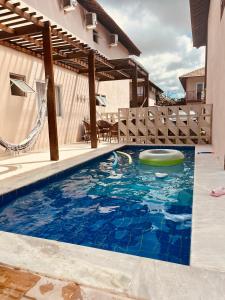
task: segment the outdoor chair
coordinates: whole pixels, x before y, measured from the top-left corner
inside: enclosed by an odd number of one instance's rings
[[[102,120],[98,120],[97,123],[99,130],[99,134],[102,138],[104,142],[105,139],[106,141],[109,140],[110,136],[109,132],[110,133],[111,122],[110,124],[108,121]]]
[[[84,130],[84,141],[88,142],[89,140],[90,142],[91,137],[91,133],[90,124],[88,122],[84,121],[83,120]]]
[[[111,144],[111,141],[114,137],[118,142],[118,122],[115,122],[117,123],[111,125],[109,133],[110,142]]]
[[[89,142],[91,139],[91,128],[90,124],[86,121],[83,121],[84,129],[84,137],[83,135],[84,141]],[[97,128],[96,127],[97,131],[97,136],[99,140],[99,130],[98,126],[96,126]]]

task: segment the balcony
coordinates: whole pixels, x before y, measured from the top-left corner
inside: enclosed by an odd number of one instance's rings
[[[197,92],[196,90],[194,91],[190,91],[186,92],[186,94],[185,98],[186,102],[199,102],[204,103],[205,101],[205,91],[201,91]]]

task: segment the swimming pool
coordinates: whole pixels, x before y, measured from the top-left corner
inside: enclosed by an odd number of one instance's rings
[[[17,198],[13,193],[2,197],[3,201],[0,210],[0,230],[81,245],[166,261],[188,265],[190,258],[191,228],[194,168],[194,147],[185,147],[179,148],[185,155],[185,162],[181,165],[170,167],[151,167],[140,164],[138,157],[140,151],[155,147],[126,146],[121,150],[132,155],[133,163],[129,165],[126,158],[121,157],[119,165],[115,168],[112,167],[114,157],[111,153],[65,171],[52,177],[17,191]],[[164,179],[156,179],[155,172],[166,172],[170,175]]]

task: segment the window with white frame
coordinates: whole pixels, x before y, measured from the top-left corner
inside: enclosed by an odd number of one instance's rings
[[[62,99],[62,89],[61,85],[55,85],[55,92],[56,110],[56,114],[58,117],[62,117],[63,116]],[[39,96],[40,95],[42,94],[43,96],[43,89],[45,89],[45,82],[43,81],[36,81],[36,85],[37,97],[38,108],[40,108],[41,104],[41,100]]]
[[[10,73],[10,81],[11,95],[15,96],[26,97],[27,95],[27,93],[32,93],[36,92],[26,83],[26,77],[23,75],[16,74],[12,73]]]
[[[102,95],[96,94],[96,106],[102,106],[106,107],[107,103],[107,100],[106,95]]]

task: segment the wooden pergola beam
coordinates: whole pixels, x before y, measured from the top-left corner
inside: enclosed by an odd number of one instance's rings
[[[67,51],[73,51],[74,49],[74,47],[70,45],[63,45],[59,46],[56,48],[60,49],[61,52],[69,50]]]
[[[38,26],[43,27],[44,27],[44,23],[37,19],[36,17],[32,16],[28,13],[17,6],[16,6],[8,1],[9,0],[0,0],[0,5],[7,9],[11,11],[11,13],[14,13],[30,22],[31,22]]]
[[[11,34],[15,33],[15,30],[12,28],[8,27],[8,26],[1,23],[0,24],[0,29],[3,30],[3,31],[8,33]]]
[[[32,49],[24,48],[16,44],[9,43],[8,41],[0,41],[0,45],[2,45],[9,48],[13,49],[25,54],[30,55],[39,59],[43,60],[43,55],[40,53],[36,51],[32,51]],[[54,64],[69,70],[74,72],[78,73],[79,70],[76,67],[67,65],[57,61],[53,63]]]
[[[88,52],[90,51],[84,51],[76,53],[68,54],[66,59],[71,60],[69,59],[78,58],[87,58],[88,56]],[[106,65],[108,69],[109,67],[111,70],[114,66],[105,59],[99,55],[96,55],[96,61],[100,62]],[[54,56],[54,60],[61,60],[61,57],[59,56]],[[88,68],[87,70],[86,68],[87,72],[85,73],[88,73]],[[87,50],[87,49],[88,48],[84,49]]]
[[[35,28],[33,32],[32,26],[43,28],[45,23],[40,20],[44,17],[36,17],[36,12],[28,12],[30,7],[20,8],[21,2],[12,3],[8,0],[0,0],[0,6],[2,9],[6,9],[10,11],[5,14],[1,14],[1,16],[9,16],[8,20],[15,21],[15,22],[8,25],[2,24],[0,20],[0,28],[6,32],[0,32],[0,40],[4,40],[16,38],[22,35],[34,34],[40,32]],[[55,36],[60,41],[52,41],[52,45],[56,53],[58,51],[54,48],[62,47],[71,46],[76,50],[82,51],[82,53],[87,54],[84,56],[86,59],[88,54],[91,49],[88,45],[83,43],[79,40],[78,40],[66,31],[64,32],[62,28],[58,28],[57,25],[51,25],[51,39],[53,40]],[[112,69],[114,67],[110,61],[96,51],[96,50],[92,50],[95,52],[95,57],[96,61]],[[18,27],[14,29],[10,25],[23,25],[27,22],[31,22],[35,25],[24,26]],[[59,53],[59,56],[55,56],[55,60],[61,60],[61,56],[65,57],[65,55],[61,55],[61,53]],[[105,73],[100,74],[111,79],[113,79],[112,75],[108,76]],[[74,59],[79,58],[83,58],[83,55],[79,57],[80,54],[76,57],[77,54],[74,54]],[[25,43],[24,45],[30,47],[30,45]],[[7,17],[3,20],[7,22]],[[74,62],[79,64],[79,60]],[[83,63],[80,65],[83,67]],[[17,16],[12,15],[16,14]],[[21,20],[18,19],[21,18]]]
[[[107,73],[103,72],[99,72],[98,75],[99,77],[99,75],[104,77],[108,79],[109,80],[114,80],[115,78],[115,77]],[[82,70],[78,70],[80,71],[77,73],[82,74],[86,74],[87,72],[84,73],[80,72]]]
[[[93,51],[98,68],[96,71],[99,80],[118,80],[129,79],[130,77],[129,73],[127,74],[126,70],[131,69],[137,64],[130,59],[109,60],[95,50],[92,50],[88,45],[83,43],[61,28],[56,25],[52,25],[50,28],[50,35],[52,51],[56,54],[53,59],[57,65],[61,65],[73,69],[80,70],[80,74],[87,73],[88,75],[88,66],[86,62],[86,59],[90,51]],[[6,13],[8,19],[4,17],[4,21],[10,20],[11,24],[0,24],[7,32],[0,32],[0,41],[8,40],[11,42],[7,46],[12,42],[12,48],[17,49],[20,45],[23,49],[18,50],[25,53],[26,51],[37,57],[41,58],[43,54],[43,46],[42,37],[32,37],[32,35],[39,35],[46,23],[41,21],[43,17],[36,16],[36,12],[29,12],[29,7],[20,8],[21,2],[13,3],[8,0],[0,0],[0,6],[3,10],[5,9],[10,11]],[[121,63],[119,62],[126,64],[126,67],[115,67],[115,64]],[[22,27],[13,28],[10,26],[21,24]],[[116,71],[115,75],[107,74],[112,71]],[[29,26],[28,22],[34,23]],[[27,27],[22,25],[27,23]],[[1,16],[5,15],[3,11]],[[16,40],[21,37],[22,40]],[[67,53],[65,52],[72,52],[73,53]]]
[[[105,67],[101,67],[96,69],[96,73],[105,72],[121,71],[129,71],[134,69],[129,66],[117,66],[113,68]],[[88,69],[82,69],[84,70],[80,70],[80,73],[88,73]]]
[[[105,77],[110,80],[114,80],[115,78],[115,77],[111,75],[104,72],[101,72],[97,74]]]
[[[77,52],[79,53],[75,53],[67,54],[64,58],[63,56],[63,60],[70,60],[76,58],[87,58],[88,56],[88,54],[83,52]],[[60,55],[56,55],[53,57],[54,61],[57,60],[62,60],[62,56]]]
[[[132,102],[134,103],[134,107],[138,107],[138,97],[137,93],[138,85],[138,78],[137,67],[135,67],[133,71],[132,80]]]
[[[129,58],[124,58],[120,59],[112,59],[108,61],[114,65],[121,66],[125,65],[123,66],[131,66],[129,67],[134,68],[137,64],[136,62]]]
[[[146,76],[145,80],[145,84],[144,87],[145,85],[145,90],[144,94],[145,98],[144,100],[145,102],[145,106],[148,106],[149,94],[149,78],[150,77]]]
[[[101,78],[103,77],[99,78],[99,82],[100,81],[102,82],[109,81],[115,81],[128,80],[128,78],[123,77],[122,76],[120,77],[114,77],[114,79],[106,78]],[[129,78],[129,80],[130,79],[132,78]],[[99,77],[99,75],[97,76]]]
[[[89,55],[88,56],[88,67],[89,71],[88,73],[89,89],[89,93],[90,113],[90,118],[91,136],[91,147],[93,148],[97,148],[97,137],[96,118],[96,97],[95,78],[95,55],[94,51],[90,51]]]
[[[87,68],[88,64],[85,62],[79,59],[75,59],[71,60],[67,61],[69,60],[65,60],[69,63],[73,64],[77,64],[84,68]]]
[[[144,78],[149,75],[148,74],[148,73],[139,67],[137,65],[137,72],[142,75],[143,79]]]
[[[100,62],[101,63],[111,69],[115,68],[114,67],[114,65],[110,62],[108,62],[110,61],[106,59],[99,54],[97,53],[95,53],[99,55],[96,55],[96,61]]]
[[[128,79],[130,79],[130,75],[121,70],[117,70],[117,73],[121,74],[123,76]]]
[[[9,25],[11,26],[20,25],[27,23],[27,21],[25,20],[21,20],[19,21],[10,23]],[[40,20],[44,18],[41,16],[36,18]]]
[[[126,78],[124,79],[130,79],[130,75],[124,72],[122,71],[124,70],[119,70],[116,68],[112,69],[101,67],[103,68],[97,68],[95,73],[99,75],[102,75],[110,80],[115,80],[115,77],[109,74],[106,74],[110,72],[116,71],[124,77]],[[80,74],[84,74],[88,73],[88,69],[83,69],[82,71],[82,68],[79,72]]]
[[[99,69],[96,70],[96,74],[100,75],[102,74],[107,75],[105,74],[109,75],[105,77],[107,77],[110,78],[110,75],[111,77],[111,80],[113,80],[116,78],[113,76],[109,74],[108,73],[115,71],[124,77],[126,78],[124,79],[130,79],[130,75],[126,73],[122,70],[112,69],[106,71],[102,71],[100,67]]]
[[[26,35],[22,35],[20,36],[22,40],[17,43],[22,47],[27,47],[31,50],[36,47],[42,49],[40,53],[39,51],[40,55],[43,51],[43,41],[39,39],[39,40],[30,36]],[[52,45],[53,53],[56,53],[56,55],[59,59],[60,56],[60,60],[63,64],[65,67],[64,60],[67,60],[67,54],[63,54],[60,50]],[[87,68],[88,66],[88,64],[78,59],[74,59],[70,61],[72,65],[73,64],[77,64],[82,67]],[[113,76],[103,72],[101,72],[100,75],[101,75],[108,79],[113,80],[114,80],[114,77]],[[76,69],[77,71],[77,67],[71,67],[71,69]],[[77,56],[81,56],[80,54]]]
[[[58,142],[57,123],[56,110],[55,97],[55,90],[54,77],[53,64],[52,51],[51,30],[50,23],[46,21],[43,30],[43,39],[44,59],[45,75],[48,80],[47,102],[48,114],[48,124],[49,136],[50,152],[50,156],[51,160],[55,161],[59,160],[59,151]]]
[[[51,31],[52,35],[54,35],[58,37],[64,41],[78,49],[83,50],[81,51],[87,52],[85,48],[82,46],[80,41],[74,41],[74,39],[69,37],[66,35],[60,32],[58,29],[52,28]]]
[[[42,29],[39,27],[35,25],[32,24],[30,25],[19,27],[14,29],[14,33],[2,32],[0,32],[0,40],[8,40],[19,37],[24,35],[37,33],[41,32]]]
[[[1,18],[1,23],[3,23],[15,20],[19,20],[22,18],[19,16],[13,16],[13,17],[2,19]]]
[[[139,64],[139,63],[135,61],[130,58],[126,59],[118,59],[110,60],[110,62],[114,65],[123,67],[123,66],[129,69],[132,69],[137,68],[137,72],[143,76],[143,78],[148,75],[148,72],[140,65]]]

